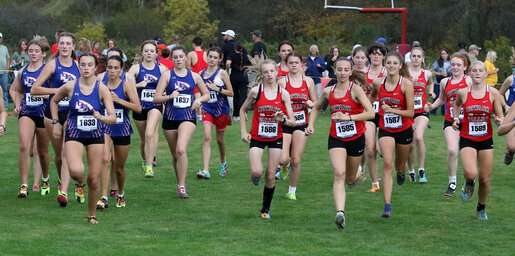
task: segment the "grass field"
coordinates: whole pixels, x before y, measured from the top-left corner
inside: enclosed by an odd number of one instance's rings
[[[428,185],[406,184],[401,187],[394,185],[393,202],[393,219],[382,219],[383,193],[368,193],[369,181],[348,190],[346,211],[347,227],[340,233],[335,229],[332,196],[332,170],[328,158],[327,145],[328,117],[324,116],[318,120],[316,134],[310,138],[303,160],[303,171],[297,193],[298,201],[289,201],[283,197],[287,190],[288,183],[282,180],[277,186],[272,208],[273,219],[269,221],[259,219],[258,214],[261,204],[262,186],[256,187],[249,182],[248,146],[239,141],[239,125],[231,127],[226,136],[230,174],[225,179],[214,175],[211,180],[196,180],[195,173],[201,164],[201,129],[197,128],[196,134],[189,148],[188,191],[191,197],[188,201],[179,199],[175,196],[175,178],[172,171],[169,151],[164,139],[160,141],[156,177],[151,180],[142,178],[138,148],[138,136],[133,136],[130,155],[127,165],[128,177],[126,190],[127,208],[115,209],[113,199],[109,209],[97,213],[100,225],[88,225],[85,220],[86,206],[71,202],[67,208],[59,208],[55,200],[56,168],[51,164],[52,191],[50,196],[43,197],[32,192],[27,200],[16,199],[19,184],[17,126],[15,117],[10,117],[8,123],[9,134],[0,138],[0,158],[3,163],[0,184],[0,255],[336,255],[343,252],[352,255],[515,255],[515,192],[514,165],[507,167],[502,163],[504,151],[504,138],[496,138],[492,193],[487,208],[490,220],[482,223],[475,218],[476,194],[470,203],[464,203],[457,197],[447,200],[442,195],[447,185],[446,148],[441,129],[441,117],[434,117],[426,134]],[[216,173],[218,153],[214,150],[212,169]],[[458,178],[460,189],[463,181],[461,169]]]

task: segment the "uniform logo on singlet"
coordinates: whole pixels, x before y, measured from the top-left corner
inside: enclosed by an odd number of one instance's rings
[[[64,83],[65,83],[69,81],[76,80],[76,76],[74,74],[67,72],[62,72],[60,75],[60,80]]]
[[[158,80],[159,79],[155,76],[151,74],[145,74],[144,76],[144,80],[148,82],[157,82]]]
[[[75,108],[78,112],[83,113],[92,112],[94,110],[93,106],[89,103],[85,101],[81,100],[78,100],[76,103]]]
[[[175,86],[175,87],[178,91],[182,91],[187,90],[191,87],[190,86],[188,83],[181,81],[176,81]]]
[[[24,80],[24,84],[28,87],[30,87],[28,88],[32,87],[36,80],[36,78],[32,77],[26,77]]]

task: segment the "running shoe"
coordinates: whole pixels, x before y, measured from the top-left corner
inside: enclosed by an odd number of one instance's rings
[[[267,212],[261,212],[260,214],[260,218],[263,220],[270,220],[271,218],[271,213]]]
[[[88,215],[87,220],[89,224],[94,224],[94,225],[99,223],[96,217],[94,216],[89,216]]]
[[[189,195],[187,194],[185,186],[178,186],[177,189],[176,193],[179,198],[184,199],[188,199],[189,197]]]
[[[289,175],[292,171],[292,169],[291,164],[288,164],[287,167],[282,167],[281,170],[280,177],[282,180],[286,180],[289,176]]]
[[[416,175],[415,170],[411,170],[409,173],[409,180],[411,183],[415,183],[416,181]]]
[[[20,187],[18,195],[18,198],[27,198],[28,196],[28,186],[26,184],[22,184]]]
[[[295,193],[291,193],[289,192],[285,194],[285,197],[290,200],[295,200],[293,201],[297,200],[296,195]]]
[[[380,186],[379,182],[372,182],[370,190],[367,191],[374,193],[381,191],[380,190]]]
[[[506,151],[508,152],[505,153],[504,162],[506,165],[510,165],[512,163],[514,156],[515,152]]]
[[[405,178],[405,173],[401,172],[397,172],[397,184],[400,186],[404,184],[405,180],[406,176]]]
[[[62,193],[61,188],[62,187],[60,179],[59,178],[57,185],[57,196],[58,196]]]
[[[472,198],[474,190],[474,186],[475,184],[470,185],[466,183],[465,183],[462,188],[461,195],[462,200],[465,202],[469,201]]]
[[[154,172],[152,166],[153,165],[146,165],[144,168],[144,177],[147,178],[153,178],[154,176]]]
[[[254,176],[251,175],[251,181],[255,186],[259,186],[260,181],[260,177]]]
[[[335,223],[337,227],[337,229],[344,229],[345,225],[345,216],[344,212],[340,211],[339,210],[336,214],[335,219]]]
[[[48,181],[43,181],[42,184],[40,191],[41,195],[48,195],[50,192],[50,187]]]
[[[479,219],[480,220],[484,221],[488,220],[488,215],[487,217],[486,209],[482,209],[484,210],[477,211],[477,216]]]
[[[112,190],[114,189],[110,190],[110,196],[112,197],[116,197],[118,195],[118,191],[116,190]]]
[[[447,190],[444,194],[445,197],[449,198],[453,196],[456,190],[456,186],[457,187],[455,183],[453,182],[449,183],[448,186]]]
[[[32,191],[35,192],[40,192],[40,184],[38,183],[34,183],[32,187]]]
[[[281,168],[282,167],[278,166],[275,171],[275,178],[276,180],[280,180],[281,178]]]
[[[66,207],[68,202],[68,198],[66,193],[60,192],[60,194],[56,197],[58,198],[56,198],[61,208],[62,207]]]
[[[126,201],[124,197],[125,196],[122,196],[118,195],[117,198],[116,207],[119,208],[124,208],[126,205]]]
[[[157,159],[156,155],[153,159],[152,166],[155,167],[157,166]]]
[[[75,196],[78,203],[83,204],[85,201],[84,189],[84,185],[82,185],[76,184],[75,192]]]
[[[391,204],[385,204],[384,206],[384,210],[382,216],[380,217],[386,218],[390,218],[392,214],[392,209]]]
[[[428,182],[427,175],[428,174],[426,174],[424,169],[420,168],[418,171],[419,179],[419,183],[424,184]]]
[[[228,166],[227,161],[224,161],[224,162],[220,164],[219,169],[219,176],[224,177],[226,177],[228,174]]]
[[[196,178],[203,179],[210,179],[211,177],[210,172],[207,170],[199,170],[196,175],[198,177]]]
[[[108,201],[106,197],[102,197],[101,199],[97,201],[96,208],[96,209],[100,209],[100,210],[108,208]]]

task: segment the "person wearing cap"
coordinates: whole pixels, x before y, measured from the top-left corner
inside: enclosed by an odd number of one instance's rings
[[[405,64],[409,64],[411,61],[411,50],[404,55],[404,60]],[[412,47],[410,48],[421,47],[421,45],[419,41],[413,41],[411,46]]]
[[[475,44],[471,44],[468,49],[468,54],[467,54],[469,58],[470,63],[473,63],[478,60],[477,57],[479,55],[480,51],[482,48],[479,47]]]
[[[259,30],[253,30],[255,31],[251,32],[252,40],[254,43],[253,47],[251,51],[251,56],[255,58],[256,58],[262,55],[266,58],[267,56],[267,50],[266,46],[263,42],[262,36],[263,38],[262,32]]]
[[[8,102],[9,98],[9,93],[8,95],[9,87],[8,77],[9,61],[10,57],[8,48],[3,44],[3,35],[4,34],[0,33],[0,85],[3,90],[3,98],[5,109],[7,109]]]
[[[236,43],[235,41],[236,33],[232,30],[227,30],[223,32],[222,32],[224,43],[222,47],[223,56],[223,60],[222,65],[229,69],[230,65],[227,65],[227,61],[229,56],[233,55],[235,52],[234,48]]]

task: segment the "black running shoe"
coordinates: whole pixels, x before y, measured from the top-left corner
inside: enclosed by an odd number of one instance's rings
[[[444,194],[445,197],[449,198],[453,196],[456,191],[456,183],[452,182],[448,184],[448,186],[447,190]]]
[[[337,229],[344,229],[345,225],[345,216],[344,212],[338,211],[335,218],[335,223],[337,227]]]
[[[405,181],[405,173],[401,172],[397,172],[397,184],[399,185],[403,185]]]
[[[506,151],[508,152],[505,153],[504,162],[506,165],[510,165],[512,163],[514,156],[514,154],[515,152]]]
[[[415,171],[410,171],[409,174],[409,180],[411,183],[415,183],[416,181],[416,175]]]

